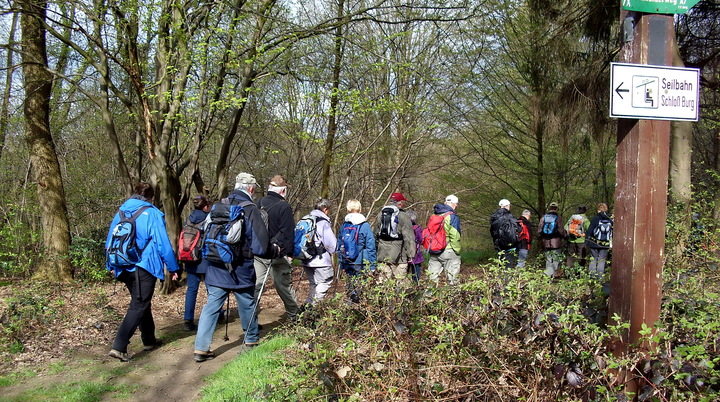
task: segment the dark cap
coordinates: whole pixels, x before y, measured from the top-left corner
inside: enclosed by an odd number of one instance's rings
[[[270,181],[270,185],[277,187],[284,187],[289,186],[289,185],[286,180],[282,175],[275,175]]]

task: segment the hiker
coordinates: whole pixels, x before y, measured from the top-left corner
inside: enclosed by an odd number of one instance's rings
[[[410,217],[403,209],[407,200],[402,193],[397,192],[391,194],[388,204],[382,208],[375,221],[374,231],[377,241],[377,253],[378,267],[382,280],[395,278],[402,286],[409,285],[408,272],[408,265],[414,258],[416,253],[415,240],[415,234]]]
[[[531,218],[531,211],[524,209],[518,221],[521,229],[518,237],[519,239],[517,268],[524,268],[528,254],[531,247],[532,235],[531,237],[532,229],[530,220]]]
[[[591,257],[589,267],[589,274],[599,280],[603,275],[605,270],[605,266],[609,251],[612,245],[613,222],[608,213],[608,209],[607,205],[603,203],[599,203],[597,207],[597,214],[591,219],[585,239],[586,245],[589,249]]]
[[[422,270],[422,263],[424,262],[423,247],[422,245],[423,241],[423,228],[417,224],[417,215],[415,211],[407,211],[412,223],[415,234],[416,252],[415,256],[412,261],[408,265],[408,269],[414,283],[417,285],[421,276]]]
[[[433,250],[432,244],[428,249],[429,254],[428,269],[428,278],[438,286],[440,274],[445,271],[448,283],[451,285],[457,284],[457,279],[460,272],[461,260],[460,254],[461,250],[460,242],[461,236],[461,228],[460,221],[455,211],[458,205],[458,197],[453,194],[446,196],[444,204],[437,203],[434,207],[434,215],[428,222],[427,229],[429,236],[435,231],[431,228],[437,224],[433,221],[442,218],[440,233],[444,232],[445,238],[445,246],[443,250]]]
[[[331,285],[334,278],[334,271],[331,254],[335,254],[337,243],[336,238],[333,232],[329,217],[331,209],[331,204],[329,200],[320,198],[316,203],[309,215],[315,217],[316,226],[314,240],[313,238],[314,245],[319,251],[312,258],[301,260],[309,282],[309,292],[306,301],[306,305],[313,305],[324,298]]]
[[[256,273],[255,296],[255,302],[259,306],[258,297],[261,293],[268,275],[272,277],[275,288],[284,305],[286,315],[289,321],[293,322],[297,319],[298,307],[295,292],[292,286],[292,268],[291,264],[294,245],[294,233],[295,223],[291,206],[285,199],[289,185],[284,177],[276,174],[271,180],[268,187],[267,195],[258,201],[257,205],[263,210],[267,212],[268,218],[268,233],[270,240],[270,245],[266,254],[261,256],[255,256],[254,265]]]
[[[582,205],[577,208],[576,214],[575,212],[566,223],[564,227],[568,237],[568,252],[566,264],[568,268],[574,268],[576,260],[581,267],[586,267],[587,249],[585,246],[585,236],[590,225],[590,221],[586,215],[587,208],[583,205]]]
[[[375,239],[370,225],[362,213],[361,201],[351,198],[346,205],[347,214],[338,234],[338,252],[340,267],[346,274],[348,278],[346,285],[349,299],[354,303],[359,303],[358,286],[363,276],[368,273],[374,273],[377,265]]]
[[[543,240],[543,245],[545,250],[546,262],[545,274],[550,277],[555,277],[559,264],[562,259],[562,254],[563,238],[567,236],[560,216],[558,214],[559,207],[557,203],[551,202],[548,207],[546,214],[541,218],[538,229],[538,233]]]
[[[496,252],[498,252],[498,259],[505,264],[505,268],[512,268],[515,264],[515,258],[519,242],[518,235],[521,229],[516,218],[510,212],[511,202],[506,199],[501,199],[498,204],[499,208],[490,216],[490,230]]]
[[[163,213],[152,204],[154,197],[154,190],[150,184],[143,182],[135,186],[135,194],[121,205],[110,226],[105,247],[109,257],[106,268],[113,273],[114,277],[125,284],[131,296],[131,300],[126,314],[118,329],[114,342],[108,356],[127,362],[131,357],[127,350],[130,339],[139,327],[144,351],[150,351],[160,346],[163,342],[155,336],[155,326],[151,309],[151,302],[157,279],[164,280],[164,268],[173,273],[172,280],[177,280],[179,267],[167,232]],[[133,265],[119,265],[113,261],[110,254],[117,250],[117,246],[124,249],[137,247],[139,254],[136,261],[130,261]],[[123,239],[119,237],[123,220],[128,218],[133,220],[129,233],[134,235]],[[116,243],[124,240],[126,247]]]
[[[238,312],[244,334],[244,339],[240,351],[244,352],[258,345],[260,336],[255,315],[255,288],[256,278],[254,266],[254,255],[266,255],[269,241],[267,230],[260,211],[251,200],[257,189],[255,176],[241,171],[236,178],[235,188],[227,198],[213,206],[206,220],[207,225],[202,264],[206,266],[206,286],[208,290],[207,303],[203,308],[199,319],[193,358],[196,362],[203,362],[216,356],[210,349],[213,336],[224,302],[232,291],[237,302]]]
[[[195,261],[183,261],[183,268],[187,275],[187,286],[185,298],[184,321],[184,330],[190,332],[198,329],[194,322],[195,307],[200,283],[204,280],[205,266],[201,266],[201,260]],[[194,207],[187,220],[187,224],[194,225],[201,228],[212,206],[207,197],[203,195],[198,195],[192,199]],[[199,236],[203,235],[201,230]]]

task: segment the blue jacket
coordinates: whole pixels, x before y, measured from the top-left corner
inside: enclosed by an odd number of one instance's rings
[[[203,258],[200,265],[200,269],[206,269],[206,274],[205,281],[207,285],[218,287],[225,289],[241,289],[255,286],[256,276],[254,266],[254,258],[243,259],[241,263],[234,267],[233,271],[229,272],[225,266],[215,264]],[[250,249],[253,255],[264,255],[267,251],[269,240],[268,232],[259,209],[255,204],[251,203],[243,208],[245,212],[245,223],[243,228],[246,241],[250,242]],[[228,197],[230,204],[237,205],[244,201],[253,202],[249,194],[240,190],[234,190]]]
[[[200,260],[197,262],[184,262],[184,268],[186,272],[198,274],[206,274],[206,266],[202,265]],[[199,224],[205,221],[208,214],[201,209],[194,209],[191,213],[188,218],[188,222],[195,225]]]
[[[358,246],[361,250],[355,260],[347,262],[340,258],[340,267],[346,270],[352,266],[357,266],[370,269],[370,271],[375,271],[376,267],[376,252],[375,237],[371,226],[363,215],[359,213],[350,213],[345,216],[345,221],[341,227],[338,234],[338,245],[342,243],[341,235],[344,228],[350,225],[359,225],[358,236]]]
[[[127,216],[131,215],[143,206],[150,206],[135,220],[136,242],[139,248],[143,249],[140,262],[136,266],[144,269],[160,280],[164,280],[164,265],[171,272],[177,272],[179,268],[176,257],[167,233],[163,213],[147,201],[133,196],[122,204],[119,209]],[[105,249],[109,248],[113,230],[120,220],[120,211],[114,217],[107,235]],[[115,276],[119,276],[121,272],[114,272]],[[107,270],[111,270],[110,266],[106,265]],[[128,271],[134,271],[134,267]]]

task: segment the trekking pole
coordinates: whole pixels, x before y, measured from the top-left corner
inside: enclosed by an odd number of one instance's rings
[[[259,292],[256,299],[257,299],[252,313],[250,321],[248,324],[248,330],[253,321],[257,319],[256,313],[257,313],[258,308],[266,283],[268,277],[271,269],[272,269],[272,263],[268,268],[266,272]],[[243,337],[243,344],[246,336],[246,332],[244,332]]]
[[[229,323],[229,319],[230,299],[230,294],[228,294],[227,297],[227,302],[225,314],[225,335],[223,339],[225,341],[229,341],[228,331]]]

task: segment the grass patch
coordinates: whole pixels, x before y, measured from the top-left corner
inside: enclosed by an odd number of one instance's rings
[[[40,400],[47,401],[63,401],[93,402],[102,400],[106,394],[113,393],[117,396],[127,398],[129,389],[126,385],[113,385],[106,382],[99,382],[84,381],[80,382],[73,382],[47,387],[41,387],[26,391],[9,399],[1,398],[4,400],[15,402],[36,401]]]
[[[461,260],[463,264],[476,264],[485,263],[489,261],[494,258],[497,258],[497,253],[493,251],[485,250],[468,250],[461,252]]]
[[[293,400],[295,399],[283,393],[282,385],[286,380],[282,374],[287,372],[287,367],[281,372],[282,367],[285,363],[282,351],[293,345],[295,340],[285,337],[275,337],[261,344],[253,350],[239,356],[219,371],[209,377],[208,384],[202,391],[203,396],[202,401],[226,401],[230,400],[238,402],[244,401]]]
[[[23,370],[21,371],[13,372],[3,376],[0,376],[0,388],[10,386],[16,384],[16,383],[25,379],[34,377],[38,374],[34,371],[30,370]]]

